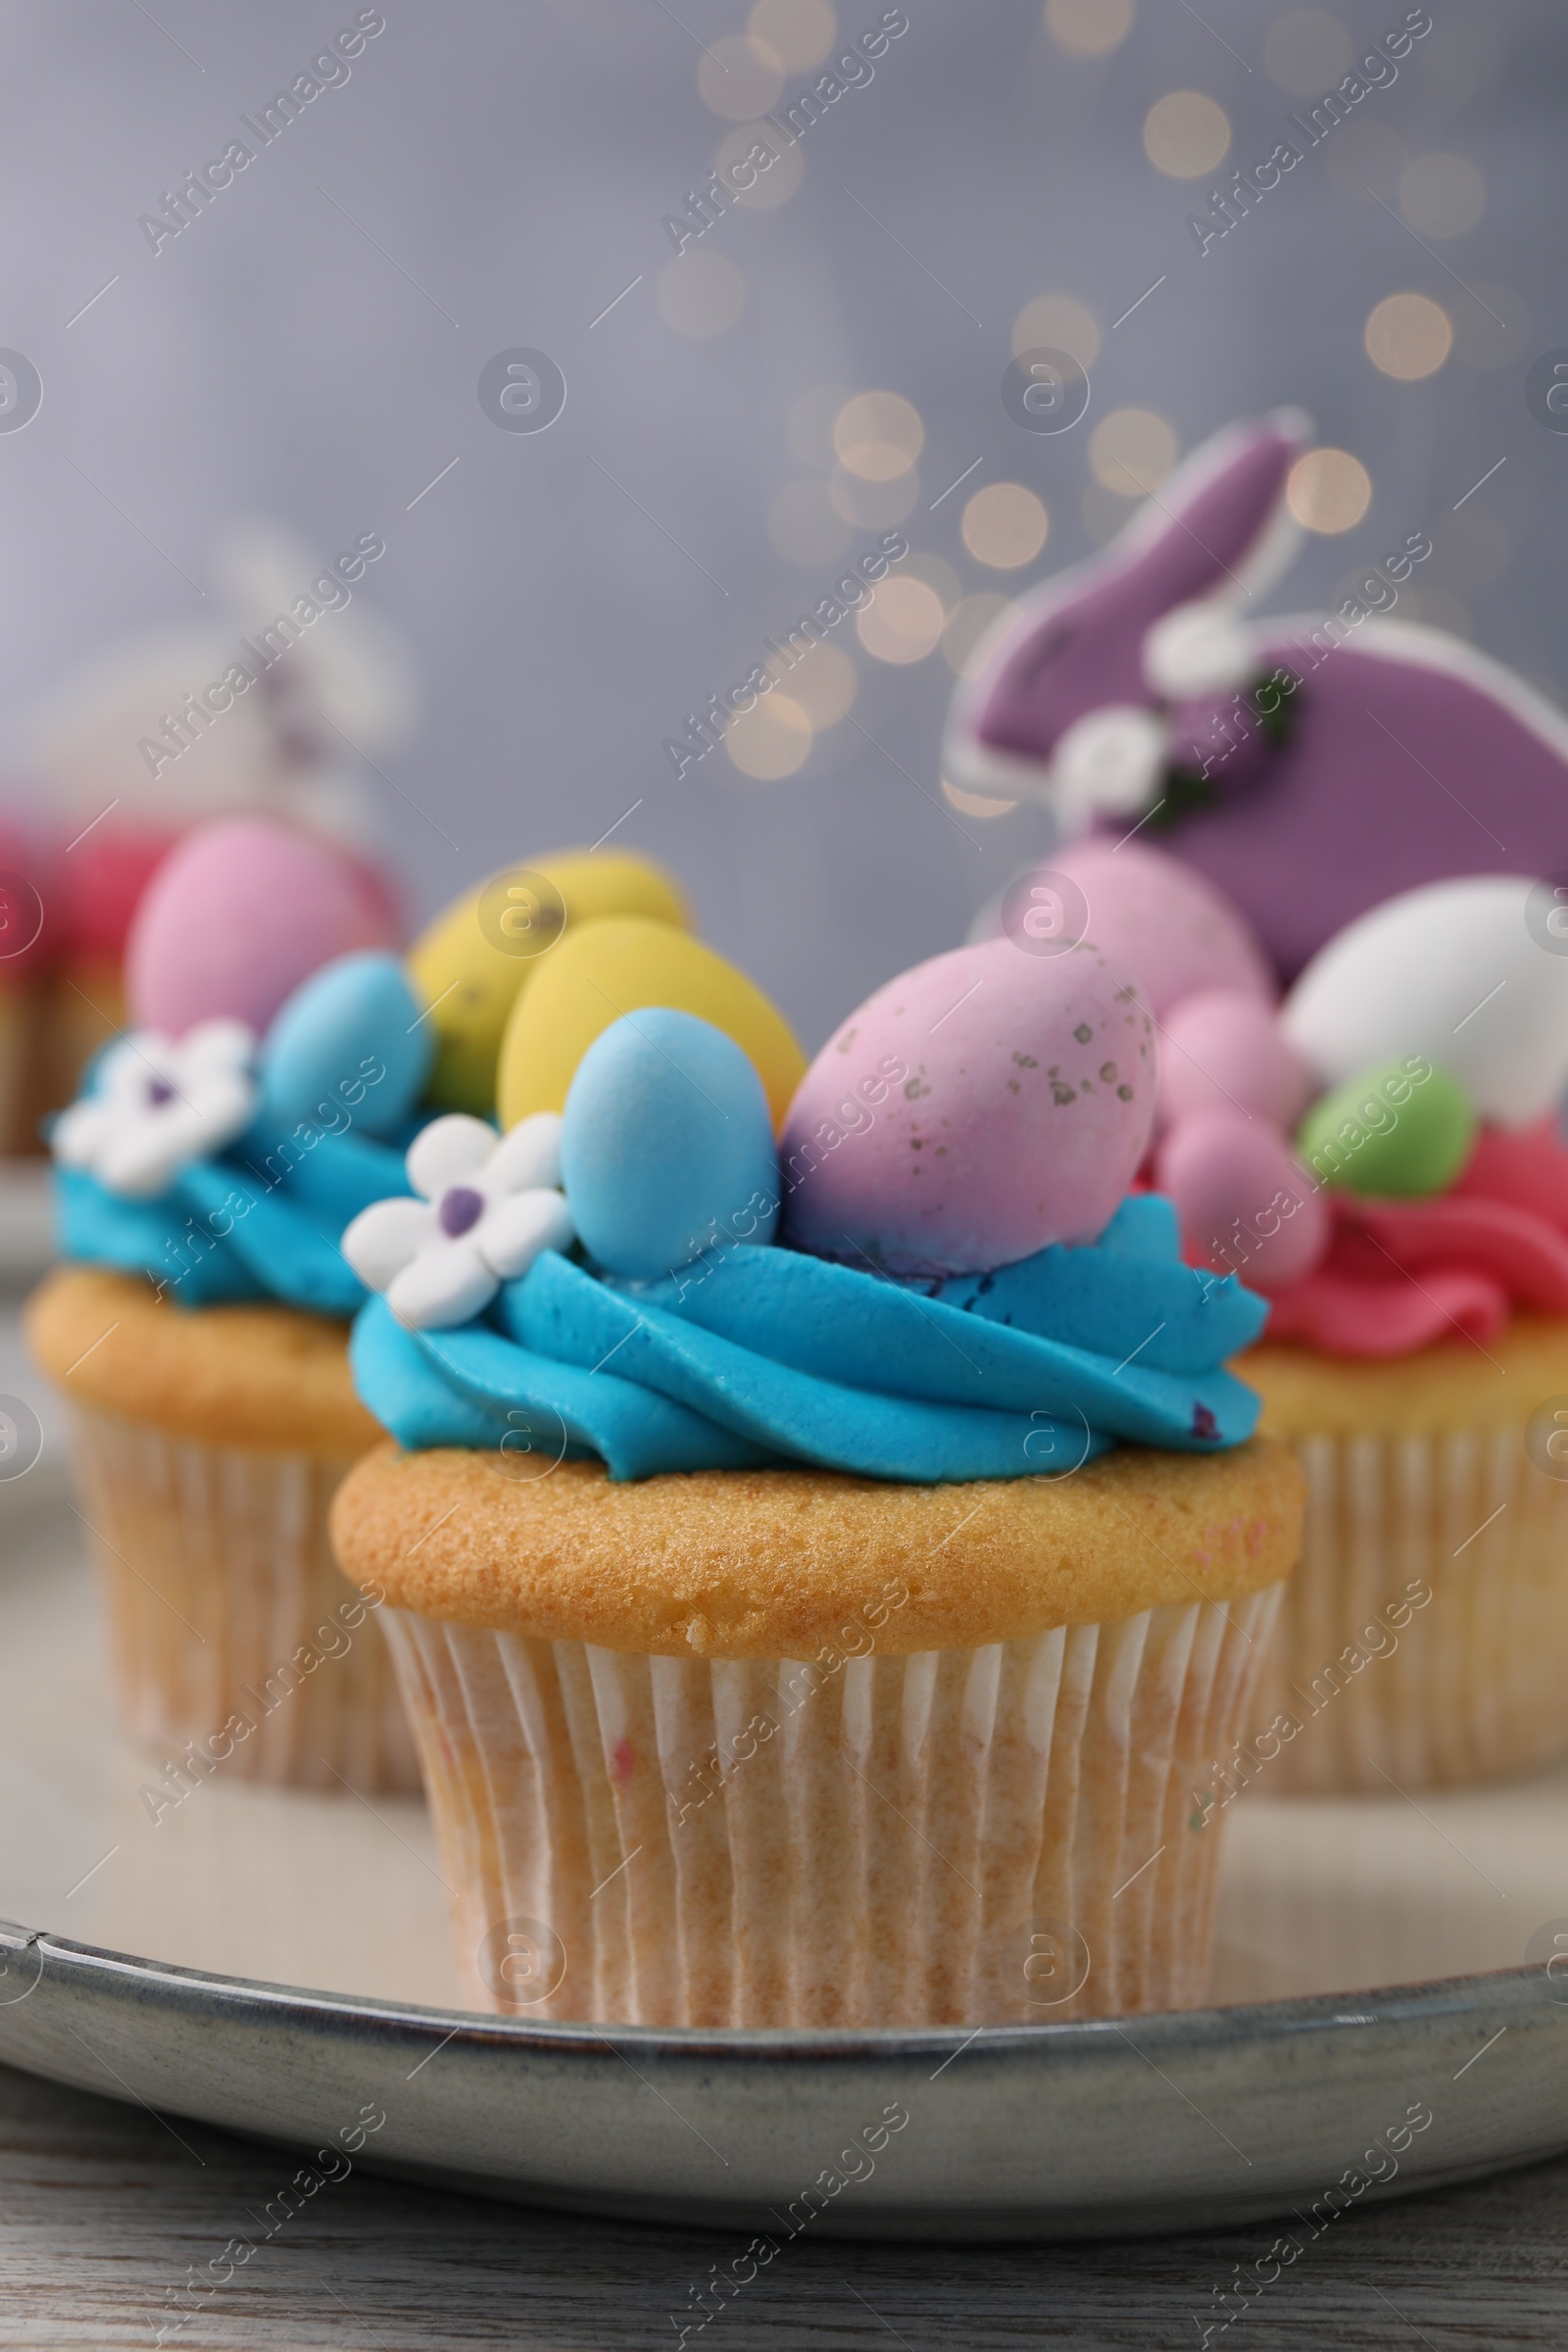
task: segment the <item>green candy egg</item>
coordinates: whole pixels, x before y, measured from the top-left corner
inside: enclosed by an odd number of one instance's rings
[[[1471,1152],[1477,1122],[1464,1090],[1449,1072],[1417,1054],[1367,1071],[1321,1098],[1308,1112],[1298,1136],[1298,1157],[1325,1185],[1368,1197],[1410,1198],[1441,1194],[1457,1178]]]

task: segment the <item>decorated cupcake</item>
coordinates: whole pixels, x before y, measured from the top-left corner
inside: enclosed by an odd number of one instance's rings
[[[53,1124],[62,1265],[28,1307],[30,1344],[72,1403],[84,1510],[104,1574],[122,1709],[133,1734],[176,1769],[197,1765],[313,1786],[398,1788],[416,1785],[410,1740],[381,1641],[326,1546],[325,1505],[342,1473],[376,1434],[353,1391],[346,1358],[347,1321],[366,1296],[336,1246],[345,1224],[369,1200],[402,1188],[403,1153],[431,1054],[419,1001],[385,939],[385,920],[349,859],[293,828],[246,817],[190,833],[151,884],[131,932],[127,973],[134,1027],[97,1057],[80,1098]]]
[[[1178,1207],[1186,1255],[1271,1298],[1269,1334],[1240,1367],[1264,1396],[1263,1428],[1293,1442],[1310,1482],[1305,1544],[1253,1730],[1268,1740],[1267,1786],[1328,1788],[1455,1782],[1528,1767],[1568,1750],[1568,1509],[1554,1411],[1568,1388],[1568,1161],[1555,1127],[1568,1078],[1568,940],[1554,876],[1568,847],[1568,721],[1521,681],[1453,639],[1387,615],[1432,546],[1418,534],[1369,569],[1332,614],[1269,620],[1248,611],[1291,546],[1282,495],[1304,426],[1288,416],[1227,433],[1199,453],[1104,557],[1035,591],[1001,628],[955,704],[948,756],[959,780],[1050,807],[1064,839],[1008,904],[1059,908],[1061,930],[1126,956],[1160,1033],[1160,1137],[1149,1172]],[[1214,1764],[1226,1788],[1257,1776],[1260,1758],[1247,1748]],[[999,903],[982,931],[1012,919]]]
[[[333,1503],[333,1541],[347,1576],[380,1588],[454,1895],[458,1956],[472,1997],[498,2009],[602,2021],[754,2027],[1044,2020],[1200,2000],[1205,1984],[1218,1828],[1193,1810],[1194,1778],[1249,1723],[1267,1634],[1298,1544],[1300,1479],[1284,1448],[1251,1437],[1257,1400],[1222,1364],[1260,1331],[1262,1300],[1183,1266],[1169,1204],[1129,1191],[1155,1110],[1151,1027],[1122,969],[1092,948],[1040,956],[1004,940],[938,958],[890,984],[842,1026],[808,1071],[780,1016],[739,972],[666,926],[591,921],[554,948],[504,1030],[497,1125],[461,1113],[426,1127],[408,1160],[413,1196],[371,1206],[345,1233],[344,1254],[375,1291],[352,1343],[359,1392],[395,1440],[357,1465]]]

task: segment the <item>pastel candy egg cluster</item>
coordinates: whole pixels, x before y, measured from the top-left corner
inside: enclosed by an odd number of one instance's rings
[[[875,993],[829,1041],[799,1086],[782,1137],[788,1239],[819,1254],[903,1275],[989,1272],[1057,1242],[1088,1242],[1107,1224],[1144,1156],[1154,1111],[1154,1030],[1126,967],[1089,945],[1043,957],[1002,938],[933,958]]]

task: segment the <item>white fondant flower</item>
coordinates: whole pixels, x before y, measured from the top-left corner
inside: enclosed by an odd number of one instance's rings
[[[1152,799],[1163,769],[1168,738],[1167,724],[1152,712],[1133,706],[1108,705],[1082,715],[1057,741],[1051,767],[1052,799],[1065,832],[1083,830],[1099,815],[1138,815]]]
[[[1179,703],[1234,691],[1250,679],[1259,664],[1247,632],[1233,612],[1216,602],[1199,601],[1174,608],[1151,627],[1144,638],[1142,652],[1144,674],[1152,690],[1166,700]]]
[[[502,1281],[519,1278],[545,1249],[564,1250],[575,1234],[560,1180],[560,1115],[539,1111],[499,1139],[488,1123],[460,1112],[437,1118],[420,1133],[407,1153],[407,1176],[419,1198],[379,1200],[360,1213],[342,1235],[342,1254],[368,1288],[383,1293],[396,1318],[409,1329],[444,1329],[464,1324],[487,1305]]]
[[[131,1199],[150,1199],[165,1193],[181,1166],[217,1153],[245,1130],[255,1111],[259,1092],[252,1072],[258,1040],[245,1024],[227,1018],[203,1021],[177,1041],[154,1032],[133,1033],[104,1055],[94,1091],[69,1107],[56,1122],[51,1140],[54,1155],[63,1165],[87,1172],[110,1191]]]

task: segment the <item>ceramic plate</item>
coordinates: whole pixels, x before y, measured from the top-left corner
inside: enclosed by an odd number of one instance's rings
[[[1479,1792],[1347,1800],[1243,1798],[1230,1819],[1212,2008],[1200,2012],[1022,2029],[803,2034],[596,2029],[479,2018],[460,2008],[437,1856],[422,1805],[201,1783],[174,1808],[148,1804],[152,1767],[115,1738],[96,1598],[53,1446],[28,1478],[0,1484],[0,1915],[21,1924],[0,1934],[0,2060],[164,2112],[315,2148],[355,2147],[355,2161],[493,2194],[621,2216],[734,2227],[739,2277],[753,2237],[814,2233],[1036,2238],[1171,2229],[1286,2215],[1298,2239],[1351,2204],[1568,2148],[1568,1987],[1546,1970],[1560,1930],[1568,1952],[1568,1772]]]

